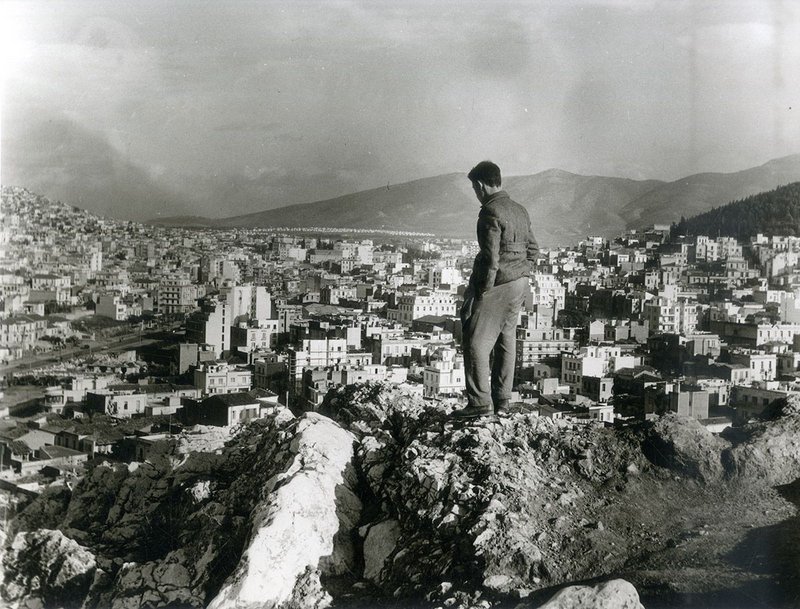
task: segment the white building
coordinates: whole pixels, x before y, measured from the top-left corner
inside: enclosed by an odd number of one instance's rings
[[[465,388],[465,372],[463,356],[457,353],[455,349],[449,348],[438,349],[438,358],[432,361],[430,365],[425,367],[423,373],[423,397],[451,396],[461,395]]]
[[[279,320],[275,319],[270,319],[266,320],[259,320],[256,324],[250,325],[242,322],[237,326],[231,328],[231,350],[241,346],[246,350],[252,352],[258,350],[267,350],[273,348],[276,343],[278,334]]]
[[[128,317],[128,307],[123,301],[122,297],[118,295],[100,295],[97,300],[95,311],[95,315],[107,317],[116,321],[125,321]]]
[[[589,346],[581,347],[576,353],[563,353],[562,360],[561,383],[569,386],[572,393],[581,393],[583,389],[583,377],[601,378],[610,376],[614,371],[626,368],[631,368],[641,364],[641,356],[623,355],[619,346],[600,346]]]
[[[434,290],[438,289],[443,284],[455,287],[463,283],[463,276],[460,269],[450,266],[442,267],[436,267],[429,269],[428,282],[428,286]]]
[[[229,305],[232,324],[253,319],[258,320],[265,320],[272,317],[271,295],[264,286],[258,286],[244,285],[244,286],[221,287],[220,293]]]
[[[231,366],[224,362],[204,363],[194,371],[193,382],[194,386],[198,388],[203,396],[250,391],[252,387],[252,373],[250,369],[236,366]]]
[[[197,287],[191,283],[189,276],[180,276],[162,279],[157,289],[157,310],[162,313],[168,314],[183,313],[188,313],[197,307]]]
[[[777,355],[774,353],[766,353],[761,351],[743,350],[731,352],[731,363],[736,364],[740,364],[750,369],[750,381],[771,381],[776,379],[777,363]]]
[[[662,297],[658,297],[654,302],[648,302],[643,305],[643,319],[649,323],[650,332],[660,332],[680,334],[692,333],[697,328],[697,304],[683,299],[674,300]]]
[[[554,275],[542,273],[535,273],[531,276],[530,287],[531,296],[526,305],[527,308],[531,308],[536,305],[540,305],[546,307],[559,311],[563,309],[565,305],[566,289]]]
[[[356,351],[348,352],[347,347],[347,340],[343,338],[326,338],[324,339],[304,339],[299,346],[288,348],[288,356],[289,378],[298,381],[302,379],[303,371],[308,368],[324,368],[348,364],[358,366],[372,364],[372,354],[370,353]]]
[[[211,345],[217,355],[230,349],[230,340],[232,320],[231,308],[228,302],[219,300],[215,298],[205,299],[201,304],[200,311],[194,313],[186,320],[186,342]]]
[[[400,296],[396,313],[396,318],[390,321],[397,321],[409,326],[413,320],[426,316],[456,316],[456,310],[455,297],[452,293],[438,290],[421,290],[417,293]]]

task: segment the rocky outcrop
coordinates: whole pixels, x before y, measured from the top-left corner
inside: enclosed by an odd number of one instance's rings
[[[396,599],[395,603],[459,609],[537,598],[543,590],[580,581],[621,577],[661,590],[673,585],[658,580],[659,569],[672,569],[676,561],[686,561],[685,573],[696,573],[704,541],[717,532],[700,520],[723,504],[750,523],[748,507],[764,488],[751,486],[749,494],[736,495],[730,480],[765,484],[800,475],[800,415],[787,407],[774,420],[757,422],[722,440],[706,431],[698,422],[671,416],[623,429],[577,424],[519,412],[465,424],[452,424],[445,405],[405,394],[385,384],[343,387],[328,394],[319,414],[308,413],[296,419],[284,408],[236,430],[214,430],[204,439],[202,430],[174,443],[172,452],[141,464],[96,463],[76,487],[45,493],[16,518],[13,531],[24,536],[43,526],[93,556],[94,570],[79,578],[85,609],[151,607],[323,607],[352,598],[369,606],[364,596]],[[579,587],[552,600],[563,606],[639,607],[634,589],[613,581],[595,589]],[[15,575],[6,597],[40,596],[39,580]],[[27,574],[19,559],[5,557],[6,573]],[[652,566],[636,578],[635,564]]]
[[[396,520],[390,519],[370,526],[362,527],[365,529],[363,547],[364,567],[363,578],[376,584],[380,582],[383,569],[387,558],[395,553],[400,536],[400,526]]]
[[[37,531],[23,532],[16,535],[9,550],[4,557],[4,577],[1,589],[2,597],[12,606],[34,606],[38,604],[45,607],[80,607],[88,591],[96,570],[95,555],[59,531],[42,529]]]
[[[462,426],[453,426],[440,404],[424,402],[383,386],[348,387],[328,394],[322,409],[359,437],[357,459],[372,507],[364,548],[366,576],[390,595],[426,595],[434,601],[441,581],[451,582],[454,590],[487,589],[500,595],[564,582],[575,572],[600,575],[605,567],[592,549],[592,539],[601,533],[602,523],[592,519],[597,486],[626,476],[628,467],[648,468],[634,437],[622,440],[611,430],[582,426],[522,413]],[[440,600],[455,599],[450,591]]]
[[[286,606],[326,607],[332,599],[322,588],[319,577],[329,575],[338,575],[355,570],[355,557],[350,536],[360,519],[361,503],[353,491],[356,482],[352,465],[354,437],[324,417],[311,413],[305,416],[296,429],[296,436],[290,447],[294,459],[288,469],[270,479],[265,490],[266,499],[258,505],[251,515],[253,531],[237,568],[210,604],[208,609],[223,609],[230,607],[261,609]]]

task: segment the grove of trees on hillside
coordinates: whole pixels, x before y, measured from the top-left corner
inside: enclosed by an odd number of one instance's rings
[[[800,236],[800,181],[770,191],[753,195],[688,219],[682,218],[678,223],[673,225],[673,234],[706,235],[714,237],[719,236],[730,236],[746,240],[758,233],[769,235],[787,235]]]

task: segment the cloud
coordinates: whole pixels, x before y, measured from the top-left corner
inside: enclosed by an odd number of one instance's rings
[[[28,128],[45,116],[67,119],[112,147],[116,157],[179,190],[211,213],[219,199],[251,212],[255,205],[271,205],[271,193],[285,203],[299,203],[426,176],[467,169],[483,158],[495,158],[509,174],[531,174],[554,166],[577,172],[671,179],[700,170],[734,170],[788,153],[800,138],[795,74],[800,73],[800,11],[784,2],[779,16],[763,3],[609,2],[534,3],[530,2],[254,2],[165,4],[152,0],[123,3],[70,2],[57,5],[33,0],[14,5],[14,16],[29,50],[7,84],[3,100],[4,120]],[[32,142],[43,153],[27,160],[4,154],[4,172],[10,168],[8,157],[29,167],[34,160],[49,171],[69,164],[56,140]]]

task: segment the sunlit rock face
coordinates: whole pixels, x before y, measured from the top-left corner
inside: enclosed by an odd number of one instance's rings
[[[615,579],[596,586],[570,586],[560,591],[551,599],[539,607],[539,609],[644,609],[635,588],[627,581],[619,579]]]
[[[251,514],[252,532],[238,566],[209,605],[209,609],[281,607],[291,602],[295,606],[327,606],[331,599],[321,588],[320,575],[340,575],[355,570],[354,552],[349,534],[357,525],[360,518],[361,504],[353,489],[356,483],[352,465],[354,436],[326,418],[310,412],[299,423],[289,449],[293,456],[287,470],[276,475],[267,482],[264,501],[260,502]]]

